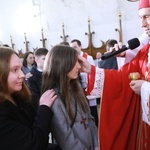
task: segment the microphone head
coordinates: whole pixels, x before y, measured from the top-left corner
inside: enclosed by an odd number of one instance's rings
[[[140,44],[140,42],[138,38],[134,38],[132,39],[127,42],[128,44],[128,46],[131,50],[137,48]]]

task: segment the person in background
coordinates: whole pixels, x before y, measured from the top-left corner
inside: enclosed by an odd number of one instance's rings
[[[90,93],[91,89],[92,90],[94,82],[93,84],[93,80],[91,80],[91,76],[90,78],[89,74],[82,72],[81,71],[79,75],[81,79],[81,83],[86,95],[88,99],[88,101],[91,111],[92,116],[95,118],[96,125],[98,126],[98,120],[97,105],[97,99],[95,98],[91,98]],[[73,47],[76,51],[77,49],[77,51],[79,55],[84,57],[91,65],[95,65],[95,63],[92,56],[87,54],[88,53],[83,52],[82,49],[81,41],[77,39],[75,39],[71,41],[70,46]]]
[[[40,99],[40,105],[36,113],[30,102],[30,93],[24,81],[25,76],[22,71],[22,63],[20,59],[14,50],[6,47],[0,47],[0,104],[0,149],[3,150],[48,150],[48,137],[50,130],[50,126],[53,114],[52,110],[50,108],[57,96],[55,94],[54,90],[46,90],[43,94]]]
[[[88,61],[91,65],[95,65],[93,58],[91,55],[89,55],[86,53],[82,51],[82,46],[81,41],[77,39],[74,39],[70,42],[70,46],[77,50],[78,54],[81,56],[82,56],[88,60]]]
[[[81,150],[85,149],[90,150],[99,150],[98,145],[97,127],[96,126],[92,116],[91,116],[89,107],[87,103],[86,98],[81,85],[78,78],[78,73],[81,67],[78,61],[78,54],[75,49],[68,46],[62,45],[56,45],[49,51],[47,55],[45,60],[42,81],[42,93],[49,89],[54,89],[57,95],[57,99],[55,101],[52,106],[52,110],[54,114],[52,121],[51,128],[52,134],[57,143],[62,150]]]
[[[96,68],[98,66],[98,62],[102,60],[101,59],[102,53],[101,52],[97,52],[96,55],[96,59],[94,60]]]
[[[8,47],[11,48],[8,44],[3,44],[4,47]]]
[[[98,66],[99,68],[110,69],[117,69],[115,70],[122,68],[120,67],[124,65],[125,58],[123,57],[118,57],[112,56],[114,57],[111,57],[107,59],[103,60],[99,62],[98,61]],[[117,40],[113,39],[109,39],[106,43],[106,53],[111,51],[110,50],[113,46],[114,48],[114,45],[118,43]]]
[[[78,57],[83,71],[90,73],[95,77],[95,83],[94,88],[91,94],[102,94],[101,102],[102,101],[100,109],[99,139],[100,145],[100,149],[108,150],[113,149],[129,149],[150,150],[150,72],[150,43],[146,44],[131,61],[124,65],[118,70],[107,70],[94,67],[89,64],[83,57]],[[148,36],[150,32],[150,0],[139,0],[139,15],[141,19],[141,23],[142,27]],[[108,89],[111,87],[111,90]]]
[[[47,55],[48,51],[46,48],[37,48],[39,49],[35,50],[34,54],[35,60],[36,65],[35,65],[31,68],[30,73],[33,75],[29,78],[28,78],[27,82],[27,86],[28,86],[32,94],[32,98],[31,103],[32,103],[34,108],[35,108],[36,111],[39,105],[39,101],[41,94],[41,87],[42,77],[43,67],[46,55]]]
[[[110,69],[118,69],[118,66],[117,59],[114,55],[113,57],[111,57],[105,60],[100,60],[102,61],[98,62],[98,66],[99,68]],[[110,47],[114,47],[114,45],[118,43],[115,39],[111,39],[107,41],[106,44],[106,52],[108,52],[110,48]]]
[[[29,51],[25,53],[24,56],[22,63],[23,64],[22,69],[22,70],[25,75],[25,80],[26,80],[32,76],[31,72],[30,74],[31,69],[33,66],[35,62],[34,53],[30,51]]]

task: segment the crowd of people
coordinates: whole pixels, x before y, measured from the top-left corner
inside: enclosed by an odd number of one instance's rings
[[[150,29],[150,0],[140,0],[139,5],[139,15],[141,19],[141,25],[144,30],[144,34],[139,38],[140,42],[140,46],[134,51],[129,50],[107,60],[101,60],[102,53],[97,52],[97,59],[94,61],[93,57],[82,51],[81,41],[77,39],[72,40],[70,43],[66,42],[62,42],[48,50],[45,48],[39,48],[32,52],[27,52],[21,60],[18,55],[13,49],[8,46],[0,46],[0,135],[0,149],[3,150],[57,150],[117,150],[150,150],[150,49],[149,41]],[[115,39],[109,39],[106,43],[107,53],[117,50],[122,47],[122,43],[118,43]],[[100,97],[100,108],[97,112],[97,98],[89,99],[88,95]]]

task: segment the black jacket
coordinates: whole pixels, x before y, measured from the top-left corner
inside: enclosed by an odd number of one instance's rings
[[[53,114],[50,108],[46,106],[40,106],[36,113],[35,112],[31,104],[29,103],[25,103],[20,101],[17,106],[8,101],[4,101],[6,102],[0,102],[0,150],[46,150],[48,145],[48,136],[50,131],[50,127],[51,121]]]
[[[35,66],[33,67],[32,68],[30,72],[33,76],[28,79],[27,81],[27,85],[29,88],[32,94],[32,98],[31,102],[33,106],[35,109],[36,111],[39,105],[39,101],[41,94],[41,88],[42,76],[42,72],[38,71],[36,67]]]
[[[116,57],[112,56],[114,57],[111,57],[105,60],[102,60],[98,62],[98,66],[99,68],[110,69],[118,69],[118,66]]]

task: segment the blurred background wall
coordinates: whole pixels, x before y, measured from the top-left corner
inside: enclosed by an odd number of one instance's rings
[[[115,39],[119,41],[120,39],[120,31],[121,29],[121,39],[124,44],[130,39],[136,37],[140,37],[143,31],[140,25],[140,19],[138,15],[138,2],[130,2],[126,0],[20,0],[0,0],[0,42],[4,44],[13,45],[16,51],[21,50],[24,52],[26,51],[26,46],[28,46],[28,49],[32,51],[36,48],[43,47],[41,39],[42,39],[42,30],[43,32],[43,39],[46,38],[45,43],[45,47],[49,49],[53,46],[65,40],[69,42],[73,39],[79,39],[82,43],[82,47],[85,48],[89,45],[88,37],[89,31],[94,32],[92,35],[92,44],[96,47],[101,47],[102,43],[106,41],[111,38]],[[26,37],[26,41],[29,43],[24,42]]]

